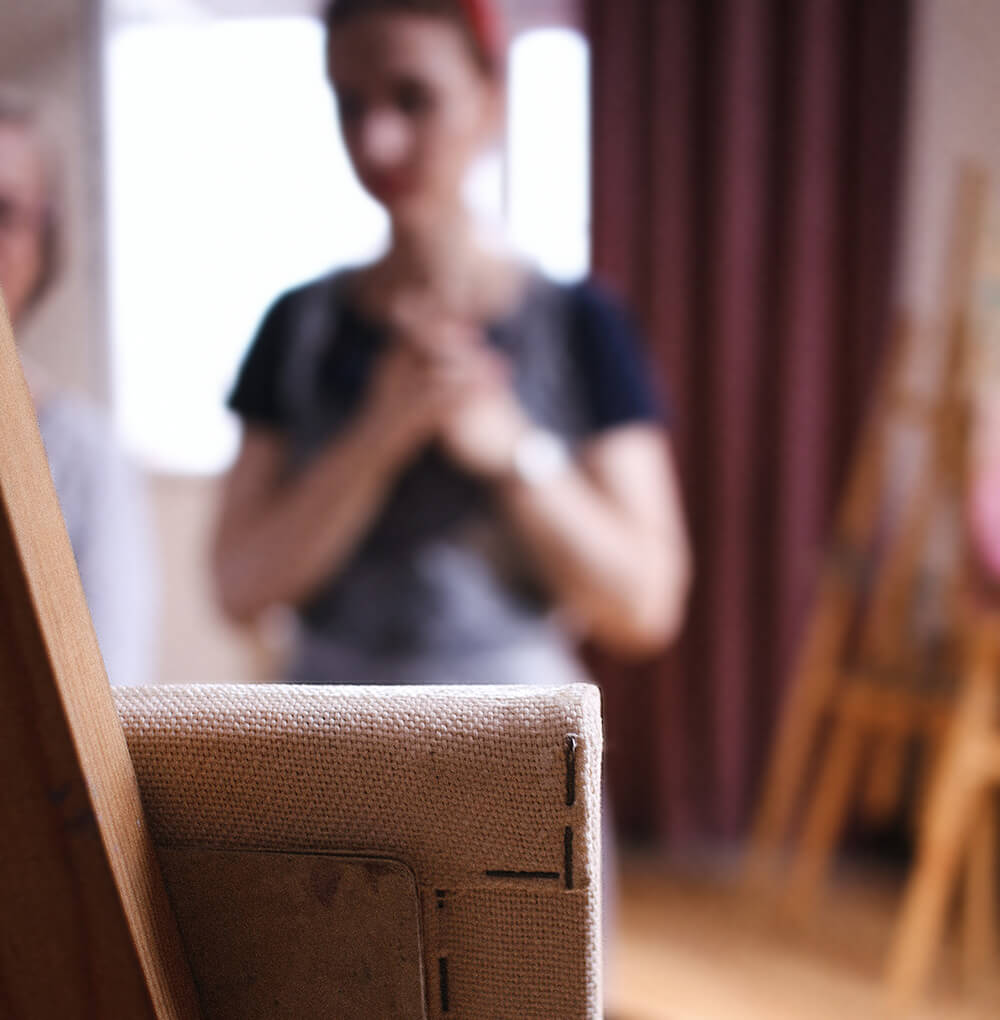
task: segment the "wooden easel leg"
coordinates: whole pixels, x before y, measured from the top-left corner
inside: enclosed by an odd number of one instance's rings
[[[890,1004],[900,1009],[915,1000],[926,980],[933,952],[941,937],[949,898],[954,889],[973,825],[977,822],[976,811],[983,807],[990,780],[983,753],[990,744],[995,719],[997,654],[994,631],[989,625],[972,629],[967,655],[970,668],[962,684],[950,730],[940,757],[928,806],[921,826],[918,859],[908,886],[889,961],[886,978]],[[988,888],[993,882],[995,819],[989,810],[984,832],[976,833],[970,869],[985,872],[970,878],[980,896],[984,881]],[[972,923],[978,953],[985,952],[978,927],[982,922],[977,918]],[[991,938],[992,917],[987,924],[986,942]]]
[[[960,693],[949,735],[943,749],[921,830],[917,862],[908,886],[889,959],[886,981],[891,1004],[899,1009],[914,1001],[926,981],[933,952],[941,937],[948,902],[955,886],[977,807],[981,805],[988,780],[981,756],[993,726],[995,698],[995,658],[992,633],[985,631],[970,652],[970,669]]]
[[[780,729],[776,746],[765,782],[764,794],[751,837],[745,877],[751,887],[759,888],[773,880],[777,869],[777,862],[791,826],[793,812],[804,785],[811,752],[825,705],[812,691],[803,689],[792,692]]]
[[[874,751],[867,784],[863,795],[862,806],[864,818],[875,825],[887,823],[900,806],[905,781],[909,732],[901,725],[897,725],[880,736],[878,745]]]
[[[947,744],[946,737],[940,730],[928,731],[918,767],[913,811],[910,821],[911,833],[918,839],[925,826],[934,788],[934,778],[939,773]]]
[[[799,847],[794,857],[783,912],[790,919],[801,921],[815,902],[818,887],[828,868],[835,841],[842,829],[864,748],[866,733],[865,725],[857,718],[846,714],[837,720],[829,749],[806,819]]]
[[[766,777],[750,841],[744,877],[752,890],[772,881],[806,780],[818,729],[844,679],[841,666],[845,644],[857,612],[859,592],[866,586],[864,565],[875,533],[878,513],[884,494],[883,448],[885,428],[897,386],[908,363],[912,332],[908,322],[899,320],[880,387],[880,394],[867,421],[839,512],[830,557],[823,574],[814,611],[799,654]]]
[[[916,868],[909,882],[889,961],[887,983],[891,1006],[904,1008],[914,1001],[926,982],[933,953],[941,938],[949,899],[954,890],[966,837],[974,809],[973,788],[962,775],[962,766],[953,759],[944,762],[945,773],[927,813]]]
[[[996,957],[997,949],[996,915],[997,905],[996,871],[998,846],[996,805],[993,793],[987,792],[981,798],[975,809],[964,888],[965,896],[963,919],[964,923],[963,968],[965,981],[971,985],[981,980]]]

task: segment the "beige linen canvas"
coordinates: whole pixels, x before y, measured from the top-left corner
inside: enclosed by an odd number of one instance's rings
[[[500,687],[396,687],[202,686],[117,689],[115,695],[156,846],[349,854],[393,858],[413,871],[420,903],[427,1016],[450,1018],[574,1020],[601,1016],[600,803],[602,740],[599,691],[588,683],[556,688]]]

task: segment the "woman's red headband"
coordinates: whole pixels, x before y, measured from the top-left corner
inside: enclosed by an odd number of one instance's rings
[[[466,19],[475,41],[490,64],[496,66],[500,64],[502,52],[502,35],[499,14],[492,0],[459,0],[459,5]]]

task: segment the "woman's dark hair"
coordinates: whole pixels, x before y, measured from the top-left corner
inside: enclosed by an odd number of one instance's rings
[[[328,34],[362,16],[379,13],[404,13],[425,15],[449,20],[459,28],[478,67],[489,76],[497,75],[501,68],[501,45],[498,19],[492,0],[328,0],[323,10],[322,20]]]
[[[45,143],[41,130],[37,110],[30,100],[18,91],[0,85],[0,127],[14,127],[30,139],[38,151],[44,177],[45,202],[42,210],[41,241],[42,260],[39,278],[28,300],[29,307],[35,305],[50,288],[57,276],[61,265],[62,247],[62,236],[55,162]]]

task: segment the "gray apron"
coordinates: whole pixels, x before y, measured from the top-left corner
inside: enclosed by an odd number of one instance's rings
[[[454,467],[440,451],[431,446],[399,477],[376,520],[342,569],[300,609],[301,636],[288,679],[296,683],[453,684],[559,684],[584,679],[544,590],[514,532],[495,505],[488,488]],[[287,339],[286,370],[279,389],[290,437],[289,474],[302,470],[350,419],[357,406],[339,406],[320,385],[320,368],[330,357],[359,358],[358,346],[385,343],[377,331],[345,329],[344,304],[346,275],[338,272],[306,291]],[[581,387],[569,350],[569,308],[564,290],[537,277],[530,284],[519,311],[489,330],[490,341],[510,360],[517,395],[534,420],[574,443],[585,433],[585,418]]]

